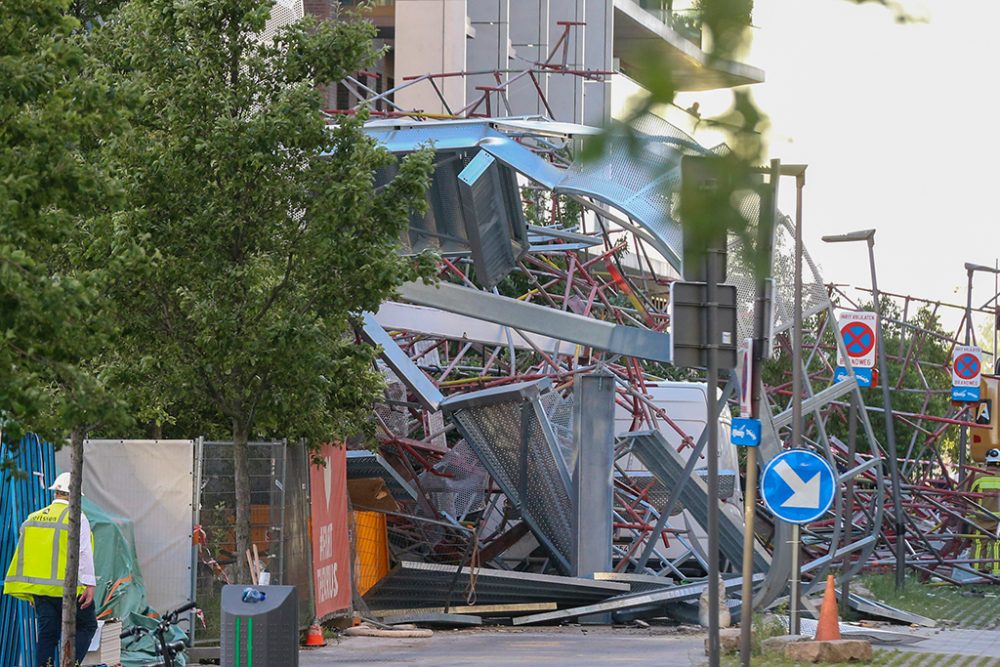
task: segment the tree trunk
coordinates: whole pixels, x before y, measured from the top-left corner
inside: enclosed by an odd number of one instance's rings
[[[60,654],[60,667],[71,667],[76,666],[75,646],[77,599],[76,590],[78,586],[81,514],[81,494],[83,463],[83,445],[84,435],[82,430],[74,429],[71,434],[71,471],[69,510],[69,528],[62,608],[62,636]]]
[[[233,452],[236,516],[235,530],[237,577],[236,583],[248,584],[252,582],[246,556],[247,550],[251,548],[250,529],[251,502],[248,448],[249,430],[248,425],[233,420],[233,437],[234,441]]]

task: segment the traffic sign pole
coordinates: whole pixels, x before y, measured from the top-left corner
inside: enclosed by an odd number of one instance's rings
[[[708,424],[709,433],[708,444],[708,477],[707,481],[708,509],[707,525],[709,614],[709,667],[720,667],[719,616],[719,528],[718,431],[717,422]],[[709,343],[708,348],[707,408],[706,414],[713,415],[717,401],[718,369],[718,344],[717,299],[718,254],[714,248],[708,248],[707,253],[707,281],[706,290],[708,314],[707,330]]]
[[[792,368],[793,381],[792,386],[792,448],[802,447],[802,330],[803,326],[802,317],[802,256],[804,252],[801,223],[801,189],[798,190],[795,232],[793,331]],[[792,529],[791,542],[792,551],[790,593],[790,634],[798,635],[800,631],[798,610],[799,602],[799,541],[800,535],[797,523]]]
[[[800,528],[799,524],[792,524],[790,544],[791,552],[791,572],[790,585],[789,616],[790,634],[799,636],[800,632],[799,597],[800,593]]]
[[[753,558],[754,530],[757,499],[757,452],[760,447],[747,447],[746,452],[746,462],[744,510],[744,530],[740,632],[740,667],[751,667],[751,643],[753,600]],[[757,277],[754,310],[754,337],[749,344],[749,354],[744,362],[749,365],[749,371],[743,374],[747,394],[745,402],[749,404],[751,418],[760,420],[760,396],[756,390],[761,384],[760,372],[767,344],[766,335],[770,318],[767,277],[762,275]],[[777,190],[781,173],[779,159],[772,159],[767,187],[762,188],[755,250],[758,256],[770,257],[773,241],[773,230],[776,211]],[[741,401],[741,413],[744,406]]]

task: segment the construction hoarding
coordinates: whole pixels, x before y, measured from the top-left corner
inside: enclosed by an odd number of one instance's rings
[[[312,544],[316,617],[322,619],[350,607],[352,597],[350,559],[351,561],[347,497],[346,470],[346,449],[343,445],[327,444],[321,447],[317,455],[322,460],[323,465],[312,463],[310,467]]]

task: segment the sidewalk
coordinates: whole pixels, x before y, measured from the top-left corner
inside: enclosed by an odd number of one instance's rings
[[[319,649],[301,650],[300,667],[378,664],[384,667],[439,667],[443,665],[578,667],[596,667],[610,665],[654,664],[658,667],[694,667],[704,662],[704,634],[680,632],[675,628],[627,629],[567,627],[542,630],[526,630],[507,628],[446,631],[437,631],[428,639],[407,639],[352,637]]]
[[[985,658],[993,658],[1000,661],[1000,630],[970,629],[914,629],[909,633],[928,638],[916,644],[895,647],[902,651],[970,656]]]

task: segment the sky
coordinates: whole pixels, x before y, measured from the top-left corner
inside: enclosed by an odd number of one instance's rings
[[[904,8],[922,21],[900,25],[892,11],[874,3],[859,6],[848,0],[755,0],[753,47],[745,62],[765,70],[766,82],[751,87],[756,102],[770,118],[769,156],[785,163],[808,163],[804,198],[803,231],[806,248],[818,263],[825,281],[869,287],[870,273],[864,243],[826,244],[819,237],[874,227],[878,283],[881,290],[965,305],[966,262],[993,266],[1000,253],[1000,217],[996,207],[1000,193],[1000,137],[995,128],[1000,81],[996,68],[1000,46],[1000,3],[993,0],[904,0]],[[977,273],[974,278],[973,305],[981,305],[995,294],[993,274]],[[704,116],[720,110],[731,98],[727,93],[698,94]],[[780,202],[784,212],[794,214],[794,180],[783,179]],[[945,324],[956,326],[962,313],[955,311]]]

